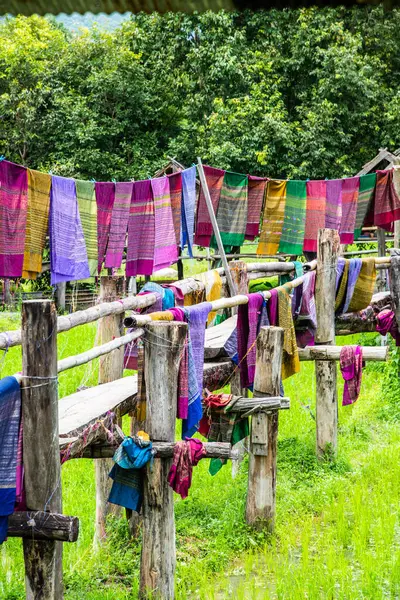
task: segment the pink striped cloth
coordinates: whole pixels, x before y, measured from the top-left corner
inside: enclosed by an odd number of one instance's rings
[[[174,228],[176,240],[177,245],[180,246],[181,240],[181,218],[182,196],[182,175],[181,171],[176,173],[172,173],[167,176],[169,181],[170,189],[171,206],[172,210]]]
[[[108,268],[120,268],[122,261],[123,252],[125,245],[126,235],[129,217],[132,193],[133,182],[120,182],[115,184],[115,198],[111,218],[110,229],[105,260],[105,266]]]
[[[198,203],[194,243],[201,246],[209,247],[212,235],[213,235],[213,230],[202,186],[200,186],[200,191]],[[214,168],[207,166],[203,166],[205,176],[208,186],[215,215],[217,213],[218,205],[225,172],[224,170]]]
[[[340,237],[340,242],[343,244],[352,244],[354,240],[354,233],[356,218],[360,178],[356,176],[354,177],[343,179],[342,188],[342,216],[341,225],[339,229]]]
[[[168,267],[178,260],[178,251],[174,228],[171,204],[169,181],[167,177],[151,179],[151,183],[154,199],[155,229],[154,271]]]
[[[21,277],[24,257],[27,215],[27,190],[28,184],[26,168],[16,164],[4,160],[0,162],[0,277]]]
[[[248,175],[248,202],[247,223],[245,235],[245,239],[252,240],[259,234],[260,220],[266,185],[269,179]]]
[[[140,181],[134,182],[128,227],[127,261],[126,262],[126,276],[147,275],[151,275],[153,271],[155,246],[155,223],[154,204],[151,180]]]
[[[326,183],[326,200],[325,223],[325,227],[339,231],[341,223],[342,215],[342,179],[338,179],[334,180],[328,180]]]
[[[310,252],[317,252],[317,244],[318,230],[325,227],[326,190],[326,180],[317,180],[315,181],[307,181],[306,186],[307,193],[306,210],[305,235],[303,247],[303,251]]]
[[[115,184],[111,182],[96,182],[95,185],[96,200],[97,206],[97,221],[98,243],[98,272],[101,272],[102,267],[106,252],[110,228],[112,212],[115,196]]]

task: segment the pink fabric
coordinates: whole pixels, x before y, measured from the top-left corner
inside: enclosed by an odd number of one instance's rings
[[[178,380],[178,391],[177,414],[177,418],[182,419],[187,419],[188,415],[189,392],[188,375],[188,339],[186,338],[179,369]],[[168,310],[173,314],[174,320],[180,322],[186,322],[186,316],[184,312],[181,308],[176,307]]]
[[[111,182],[95,182],[95,189],[97,208],[97,221],[98,243],[98,273],[100,274],[105,256],[107,247],[110,228],[112,211],[115,198],[115,184]]]
[[[127,277],[139,275],[151,275],[153,271],[155,244],[155,224],[154,203],[151,183],[150,179],[134,182],[133,187],[128,226],[128,240],[127,251],[126,274]]]
[[[303,250],[307,252],[317,252],[317,246],[318,230],[325,227],[326,192],[326,180],[317,180],[315,181],[307,181],[306,186],[307,192],[305,232]]]
[[[26,231],[27,211],[27,188],[28,184],[26,168],[2,159],[0,163],[0,277],[21,277],[23,264]]]
[[[117,182],[115,188],[115,198],[111,218],[109,236],[105,260],[105,268],[119,268],[122,263],[123,252],[125,245],[132,196],[133,182]]]
[[[168,482],[175,492],[181,495],[184,500],[188,495],[188,490],[190,489],[192,480],[192,467],[197,465],[201,458],[205,457],[206,451],[202,442],[197,439],[189,438],[184,441],[176,442],[174,450],[173,462],[168,475]]]
[[[352,244],[354,240],[354,233],[356,218],[360,179],[358,176],[344,179],[342,183],[342,215],[341,224],[339,229],[340,237],[340,242],[343,244]]]
[[[155,239],[154,264],[153,271],[168,267],[178,260],[178,251],[174,227],[170,195],[169,181],[167,177],[156,178],[151,180],[154,202],[155,226]]]
[[[261,213],[265,192],[265,190],[268,179],[249,175],[248,178],[248,202],[247,223],[245,235],[245,239],[253,240],[259,235],[260,219]]]
[[[195,232],[194,243],[198,245],[209,247],[213,231],[202,186],[200,186],[200,191],[197,209],[197,214]],[[204,165],[203,167],[205,176],[209,190],[214,211],[215,214],[217,214],[218,205],[225,172],[224,170],[218,169]]]
[[[400,346],[400,333],[398,328],[397,321],[395,315],[393,311],[389,309],[382,309],[376,317],[377,322],[376,329],[380,334],[384,336],[389,332],[396,342],[396,346]]]
[[[362,350],[360,346],[345,346],[341,348],[340,359],[340,367],[343,378],[345,382],[344,387],[342,406],[349,405],[355,403],[358,398],[360,391],[362,376]]]

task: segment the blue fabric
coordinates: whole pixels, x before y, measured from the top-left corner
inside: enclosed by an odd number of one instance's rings
[[[182,178],[182,192],[181,215],[181,248],[183,249],[187,243],[189,256],[193,258],[193,243],[194,221],[196,194],[196,167],[193,166],[181,172]]]
[[[8,516],[13,513],[16,500],[16,480],[17,458],[18,442],[21,411],[21,392],[19,382],[13,377],[7,377],[0,380],[0,544],[4,541],[7,534]]]
[[[143,292],[153,292],[157,293],[161,296],[162,300],[162,310],[164,311],[174,307],[175,305],[175,297],[172,290],[168,288],[165,288],[158,284],[154,282],[147,282],[140,291]]]

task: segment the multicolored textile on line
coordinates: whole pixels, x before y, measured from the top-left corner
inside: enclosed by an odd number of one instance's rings
[[[325,227],[332,229],[339,230],[342,218],[342,179],[336,179],[326,181],[326,202],[325,223]]]
[[[181,222],[181,248],[183,249],[187,243],[189,256],[193,257],[193,251],[194,219],[196,196],[196,167],[194,166],[182,171],[182,199]]]
[[[257,254],[277,254],[281,237],[284,218],[286,198],[286,189],[287,181],[270,180],[267,186],[266,197],[261,234],[259,244],[257,250]]]
[[[168,267],[178,260],[178,251],[175,234],[172,213],[169,185],[169,181],[167,177],[156,178],[151,180],[154,202],[155,233],[154,262],[153,271]]]
[[[247,222],[246,223],[248,208],[248,180],[247,176],[227,171],[224,176],[220,196],[216,217],[220,232],[222,242],[224,247],[237,246],[241,246],[244,241]],[[214,235],[211,242],[211,246],[215,248],[217,247]]]
[[[343,306],[342,311],[343,314],[347,312],[354,292],[355,286],[357,282],[361,269],[362,265],[362,260],[358,258],[350,259],[348,274],[347,288]]]
[[[184,499],[188,496],[188,492],[191,486],[192,478],[192,468],[197,465],[200,460],[205,456],[206,452],[203,444],[200,440],[191,438],[176,443],[174,448],[173,461],[168,476],[168,483],[172,489]]]
[[[213,230],[202,186],[200,186],[200,191],[197,209],[197,213],[194,243],[201,246],[209,247],[213,231]],[[209,190],[214,212],[216,215],[217,213],[221,190],[225,173],[225,171],[204,165],[203,168]]]
[[[358,398],[360,392],[362,376],[362,347],[358,346],[343,346],[340,353],[340,367],[343,378],[345,382],[344,387],[342,406],[349,405],[355,403]]]
[[[256,342],[259,318],[264,301],[263,295],[257,292],[253,294],[247,294],[248,300],[248,304],[238,306],[237,333],[237,340],[238,360],[240,368],[240,373],[241,387],[246,388],[253,385],[255,373],[256,355]]]
[[[376,171],[376,181],[374,207],[374,224],[388,231],[393,231],[394,227],[394,221],[400,220],[400,199],[396,191],[393,180],[394,171],[393,169],[385,171]]]
[[[361,233],[365,218],[369,209],[370,204],[374,197],[376,181],[376,173],[373,173],[360,176],[360,181],[356,216],[354,238],[358,239]]]
[[[326,190],[326,181],[321,181],[307,181],[306,186],[307,192],[306,213],[305,232],[303,250],[307,252],[317,252],[317,244],[318,230],[325,227]]]
[[[374,291],[376,279],[376,273],[375,258],[367,258],[362,260],[362,265],[353,293],[348,310],[350,312],[357,312],[369,306]]]
[[[75,180],[76,190],[79,210],[86,246],[90,275],[95,277],[98,273],[98,258],[97,225],[97,206],[94,188],[94,182],[89,181]]]
[[[306,207],[306,182],[297,180],[288,180],[286,187],[286,200],[281,238],[279,245],[279,252],[300,255],[302,254],[305,229]]]
[[[339,274],[339,280],[336,285],[335,310],[335,314],[342,314],[342,310],[347,290],[348,276],[350,261],[345,259],[344,260],[342,269],[341,266],[341,262],[338,261],[339,273],[337,271],[337,279]]]
[[[52,176],[50,207],[50,240],[51,262],[51,284],[54,285],[60,282],[86,279],[90,276],[85,243],[78,207],[75,185],[75,180],[56,176]]]
[[[115,184],[111,182],[95,182],[95,189],[97,208],[97,224],[98,246],[98,273],[100,274],[103,264],[106,252],[110,228],[112,211],[115,198]]]
[[[50,200],[51,175],[28,169],[28,192],[26,233],[22,277],[30,279],[36,279],[37,275],[41,273],[42,265],[42,258],[48,227],[49,218]],[[97,245],[97,222],[95,237]]]
[[[203,283],[205,292],[205,297],[207,302],[213,302],[221,297],[222,285],[222,280],[217,270],[214,270],[201,273],[195,276],[195,278]],[[210,325],[217,314],[216,311],[211,311],[208,316],[207,325]],[[189,306],[193,304],[188,304],[184,304]]]
[[[186,337],[183,351],[180,363],[178,378],[178,390],[177,413],[177,419],[188,419],[189,393],[189,332]],[[174,320],[180,322],[186,322],[186,317],[185,313],[182,308],[176,307],[169,310]]]
[[[316,271],[311,271],[307,273],[306,272],[302,286],[301,306],[296,321],[296,338],[298,346],[302,347],[315,344],[315,336],[317,324],[315,298]]]
[[[294,325],[291,306],[292,304],[290,293],[290,288],[285,285],[278,288],[278,317],[279,327],[284,328],[284,337],[282,363],[282,379],[285,379],[300,371],[300,362],[299,358]]]
[[[23,268],[27,215],[27,189],[28,181],[26,168],[2,159],[0,163],[0,277],[21,277]]]
[[[115,186],[115,199],[112,211],[109,236],[105,260],[105,266],[108,268],[119,268],[122,263],[122,258],[128,224],[133,186],[133,182],[118,182]]]
[[[182,175],[180,171],[176,173],[172,173],[167,176],[169,181],[172,215],[176,241],[176,245],[180,247],[181,239],[181,222],[182,200]]]
[[[248,178],[248,203],[247,222],[245,234],[245,238],[249,240],[253,240],[257,237],[259,233],[261,213],[268,179],[249,175]]]
[[[21,391],[19,382],[13,377],[5,377],[0,382],[0,544],[4,541],[7,535],[8,520],[8,516],[13,513],[16,501],[17,475],[17,460],[21,413]]]
[[[342,180],[342,217],[339,230],[340,236],[340,242],[343,244],[351,244],[354,240],[354,233],[356,216],[360,181],[360,177],[355,177],[347,178]]]
[[[151,184],[151,180],[140,181],[134,182],[133,187],[128,229],[127,261],[126,262],[126,276],[147,275],[151,275],[153,271],[155,246],[155,220],[153,194]]]

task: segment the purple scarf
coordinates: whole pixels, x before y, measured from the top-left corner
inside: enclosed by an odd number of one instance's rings
[[[188,419],[189,397],[189,362],[188,335],[185,341],[185,345],[181,359],[178,380],[178,391],[177,414],[178,419]],[[173,314],[174,321],[182,322],[186,322],[186,317],[184,309],[175,307],[168,310]],[[197,379],[192,380],[197,383]]]
[[[74,179],[52,176],[52,181],[50,201],[50,239],[51,261],[51,285],[63,282],[87,279],[90,275],[85,242],[79,212]]]
[[[302,296],[299,314],[297,320],[297,325],[301,326],[296,332],[296,339],[299,347],[304,347],[307,345],[314,345],[315,343],[314,338],[317,325],[315,298],[315,293],[316,271],[313,271],[306,273],[302,286]],[[305,324],[301,329],[302,322]]]
[[[345,346],[341,348],[340,359],[340,366],[342,375],[345,382],[344,387],[342,406],[349,405],[355,403],[358,398],[360,391],[362,376],[362,350],[360,346]]]
[[[187,243],[189,256],[192,257],[193,240],[194,230],[194,221],[196,197],[196,167],[194,166],[182,171],[182,194],[181,217],[181,248],[183,249]]]
[[[110,228],[111,218],[115,195],[115,184],[111,182],[96,182],[95,185],[96,200],[97,206],[97,222],[98,244],[98,272],[100,275],[106,251]]]
[[[178,260],[178,251],[173,221],[170,194],[169,181],[167,177],[159,177],[151,180],[151,184],[154,198],[155,230],[154,270],[159,270],[168,267]]]
[[[149,180],[135,182],[133,185],[132,200],[131,204],[128,228],[128,240],[126,270],[126,276],[147,275],[151,275],[153,271],[155,246],[155,225],[154,204],[151,181]]]
[[[339,257],[337,262],[336,275],[336,287],[335,291],[337,296],[339,288],[341,278],[343,274],[346,261],[343,257]]]
[[[21,277],[24,257],[27,215],[27,191],[28,181],[26,168],[4,160],[0,161],[0,221],[1,225],[0,232],[0,277]]]
[[[115,199],[112,211],[109,236],[105,261],[105,267],[110,268],[119,268],[122,263],[122,257],[125,244],[131,201],[133,184],[132,182],[118,182],[115,187]]]
[[[358,277],[362,266],[362,260],[359,258],[353,258],[355,259],[350,259],[348,275],[348,279],[345,299],[342,310],[340,314],[346,313],[350,304]]]
[[[264,301],[263,295],[257,292],[252,294],[247,294],[248,300],[248,304],[238,306],[237,336],[238,358],[240,370],[241,387],[246,388],[254,384],[256,356],[256,342],[259,319]]]
[[[339,230],[342,214],[342,179],[337,179],[335,180],[328,180],[326,183],[326,204],[325,223],[325,227],[332,229]]]

